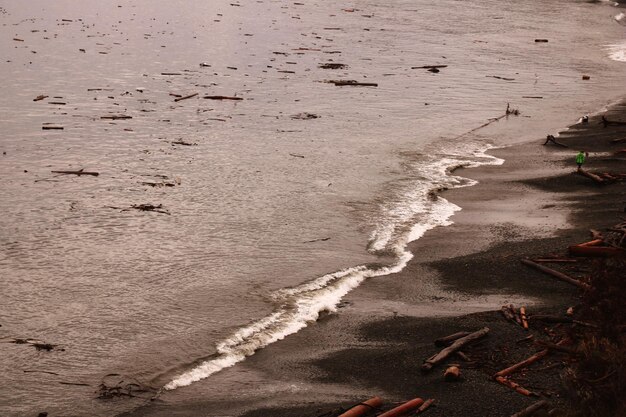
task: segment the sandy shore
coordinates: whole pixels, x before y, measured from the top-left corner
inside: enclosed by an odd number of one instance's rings
[[[526,331],[505,321],[496,310],[504,303],[526,305],[531,313],[543,311],[560,312],[577,303],[578,292],[576,288],[526,268],[519,260],[524,257],[566,253],[567,246],[588,240],[590,228],[600,229],[617,223],[623,215],[626,187],[623,182],[600,187],[575,172],[574,156],[578,148],[590,152],[586,168],[592,171],[602,169],[624,172],[626,160],[608,155],[621,146],[609,142],[626,134],[626,126],[603,126],[595,115],[587,125],[575,125],[558,139],[573,148],[542,147],[543,139],[491,152],[495,156],[505,159],[504,165],[467,169],[456,173],[478,180],[478,186],[446,191],[444,197],[464,208],[453,217],[454,225],[432,231],[410,246],[415,257],[407,268],[399,274],[370,280],[348,296],[339,313],[328,315],[301,332],[258,352],[241,364],[216,376],[215,384],[232,372],[246,372],[264,388],[254,387],[237,398],[211,399],[173,404],[165,399],[137,411],[132,415],[242,415],[246,417],[316,416],[335,411],[375,395],[383,397],[389,404],[417,397],[437,399],[437,406],[428,411],[429,416],[498,416],[509,415],[531,404],[535,399],[522,396],[490,380],[489,376],[499,368],[525,358],[536,348],[515,342],[527,336]],[[437,351],[432,342],[439,337],[463,330],[476,330],[485,326],[491,329],[490,337],[469,352],[470,358],[480,358],[480,365],[463,364],[463,380],[457,383],[444,382],[439,368],[425,376],[419,371],[422,361]],[[518,381],[558,406],[564,403],[559,359],[549,358],[538,367],[553,370],[527,373]],[[626,121],[626,103],[613,106],[606,114],[607,119]],[[568,272],[581,278],[589,271],[579,265]],[[540,326],[529,331],[535,333],[543,331]]]

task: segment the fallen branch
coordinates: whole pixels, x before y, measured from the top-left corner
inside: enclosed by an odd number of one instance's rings
[[[587,290],[591,287],[589,285],[550,268],[538,264],[527,259],[522,259],[521,262],[526,265],[562,280],[583,289]]]
[[[541,351],[520,362],[502,370],[494,374],[494,378],[507,376],[522,368],[526,367],[533,363],[538,361],[544,357],[549,353],[549,349],[545,349]]]
[[[109,116],[101,116],[101,119],[112,120],[123,120],[132,119],[132,116],[124,115],[113,115]]]
[[[427,372],[431,370],[433,366],[434,366],[441,362],[449,356],[459,350],[464,346],[477,340],[487,335],[490,330],[487,326],[485,328],[458,339],[450,346],[442,350],[425,361],[421,368],[423,372]]]

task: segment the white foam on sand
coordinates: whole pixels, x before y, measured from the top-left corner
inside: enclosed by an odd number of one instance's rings
[[[395,262],[385,266],[372,267],[363,265],[353,267],[319,277],[295,287],[280,289],[271,295],[278,306],[272,314],[239,329],[216,346],[216,355],[197,366],[177,376],[163,387],[166,391],[189,385],[236,364],[260,349],[297,332],[318,319],[322,312],[334,312],[342,298],[368,278],[396,273],[402,270],[413,256],[407,249],[408,243],[422,237],[427,231],[439,226],[451,225],[450,217],[461,208],[438,196],[439,189],[471,186],[476,182],[451,174],[457,167],[501,164],[503,160],[484,154],[487,150],[483,145],[483,150],[459,149],[454,152],[432,155],[429,164],[419,160],[419,175],[405,186],[405,190],[382,207],[379,224],[372,233],[369,245],[370,251],[393,255]]]

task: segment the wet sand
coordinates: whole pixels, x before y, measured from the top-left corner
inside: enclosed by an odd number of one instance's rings
[[[461,174],[479,180],[478,186],[443,192],[444,197],[464,208],[453,217],[454,225],[432,231],[411,246],[416,256],[405,270],[393,276],[370,280],[349,296],[338,314],[328,315],[301,332],[260,351],[236,368],[223,372],[245,372],[257,380],[238,398],[208,399],[200,402],[168,403],[166,399],[136,411],[135,415],[242,415],[246,417],[317,416],[346,407],[375,395],[383,397],[388,405],[416,397],[436,399],[438,405],[427,412],[431,416],[503,416],[517,412],[537,400],[516,393],[490,380],[489,376],[502,367],[526,358],[537,349],[515,342],[529,335],[526,331],[505,321],[495,309],[505,302],[528,306],[529,312],[562,312],[569,306],[576,305],[579,293],[576,288],[527,268],[519,262],[521,258],[566,253],[567,245],[588,241],[590,228],[601,229],[619,221],[625,210],[626,187],[623,182],[600,187],[575,172],[574,156],[578,147],[591,153],[585,169],[626,171],[626,159],[609,156],[610,152],[624,147],[609,142],[626,135],[626,126],[603,127],[595,115],[587,125],[575,125],[557,139],[576,148],[542,147],[543,139],[494,151],[493,155],[506,159],[504,165],[464,170]],[[462,330],[476,330],[485,326],[491,329],[490,336],[466,353],[480,364],[462,364],[463,380],[456,383],[443,382],[441,366],[425,376],[419,371],[422,361],[438,351],[432,343],[436,338]],[[562,406],[565,402],[558,357],[550,357],[518,379],[524,386],[539,393],[554,406]],[[626,103],[620,103],[606,113],[607,119],[626,121]],[[581,264],[568,272],[580,278],[589,271]],[[540,334],[543,328],[531,325],[530,334]]]

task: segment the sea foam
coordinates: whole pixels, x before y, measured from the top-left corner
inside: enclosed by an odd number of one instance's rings
[[[342,298],[368,278],[400,272],[414,256],[407,249],[408,243],[422,237],[427,231],[439,226],[446,226],[454,223],[449,219],[460,208],[438,195],[438,190],[474,185],[475,181],[451,174],[454,169],[461,167],[501,164],[503,160],[484,154],[489,149],[471,150],[471,144],[464,149],[430,155],[430,162],[415,161],[419,168],[414,179],[407,182],[397,195],[380,207],[380,220],[370,237],[369,250],[374,253],[392,254],[395,261],[385,266],[372,267],[365,265],[356,266],[319,277],[295,287],[277,290],[271,295],[278,307],[269,315],[246,326],[240,328],[216,346],[216,354],[199,365],[177,376],[163,387],[166,391],[189,385],[210,376],[243,360],[259,349],[297,332],[318,319],[322,311],[334,312]]]

